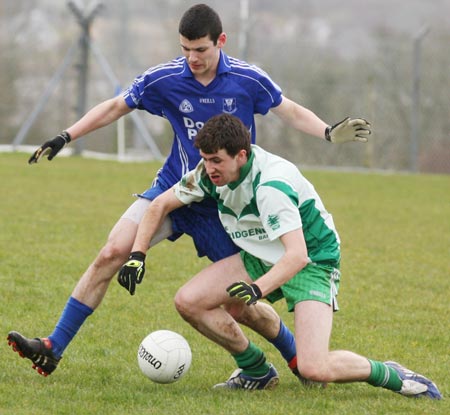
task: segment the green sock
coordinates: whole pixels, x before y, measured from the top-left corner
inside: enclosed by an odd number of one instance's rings
[[[250,341],[248,348],[244,352],[237,354],[233,355],[238,367],[242,369],[242,373],[251,376],[255,377],[259,377],[263,376],[268,373],[269,369],[269,365],[266,361],[266,358],[263,352],[255,345]]]
[[[383,362],[375,361],[369,359],[369,363],[371,364],[371,373],[366,382],[374,386],[381,387],[397,392],[401,389],[403,383],[396,371],[392,368],[385,365]]]

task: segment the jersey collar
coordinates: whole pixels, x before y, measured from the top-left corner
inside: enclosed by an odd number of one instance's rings
[[[229,59],[229,58],[221,49],[220,54],[220,55],[217,73],[220,75],[231,71],[231,65]]]
[[[227,73],[231,71],[231,65],[229,59],[229,57],[222,51],[224,50],[220,50],[220,54],[218,66],[217,71],[217,75],[221,75],[225,73]],[[188,64],[186,59],[184,59],[184,64],[183,62],[184,67],[182,75],[182,77],[190,78],[194,78],[194,76]]]
[[[255,156],[253,151],[252,151],[248,160],[240,169],[240,172],[239,179],[233,182],[228,183],[228,187],[232,190],[235,190],[245,179],[248,175],[252,168],[252,166]],[[253,146],[252,145],[252,150],[253,150]]]

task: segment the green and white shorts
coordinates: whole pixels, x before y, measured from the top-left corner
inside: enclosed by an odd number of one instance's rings
[[[288,307],[288,311],[292,312],[296,304],[302,301],[311,300],[325,303],[333,307],[333,311],[338,311],[337,296],[339,288],[340,278],[339,263],[336,267],[315,263],[310,263],[292,278],[280,287],[265,297],[269,302],[273,303],[285,297]],[[270,270],[271,266],[265,265],[261,260],[242,250],[240,254],[245,267],[251,279],[255,281]]]

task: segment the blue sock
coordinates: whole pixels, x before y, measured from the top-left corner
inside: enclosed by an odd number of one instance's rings
[[[70,297],[52,334],[48,337],[52,343],[52,352],[59,358],[85,321],[94,310],[83,304],[74,298]]]
[[[282,320],[280,320],[280,330],[276,338],[269,340],[280,352],[283,357],[289,364],[296,355],[296,351],[295,340],[293,335],[290,330],[286,327]]]

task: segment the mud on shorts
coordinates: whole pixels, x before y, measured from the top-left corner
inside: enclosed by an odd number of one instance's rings
[[[314,263],[310,263],[292,278],[280,287],[265,297],[269,302],[273,303],[283,298],[286,300],[289,312],[293,311],[296,304],[302,301],[311,300],[322,302],[332,306],[334,311],[338,311],[337,297],[340,279],[339,263],[335,267],[328,265]],[[240,254],[245,267],[251,279],[255,281],[267,272],[272,266],[265,265],[261,260],[242,250]]]

